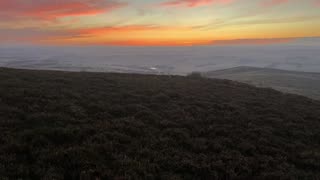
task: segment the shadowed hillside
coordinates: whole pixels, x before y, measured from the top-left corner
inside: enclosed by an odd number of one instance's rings
[[[320,100],[320,73],[312,73],[280,70],[267,68],[243,67],[237,67],[235,68],[227,69],[223,70],[213,71],[205,73],[205,77],[224,79],[229,79],[251,84],[260,87],[268,87],[273,88],[280,91],[302,95],[312,98]]]
[[[53,179],[57,180],[96,179],[230,179],[317,179],[320,175],[320,102],[299,96],[284,94],[271,89],[263,89],[227,80],[206,79],[199,77],[165,76],[124,74],[86,73],[0,69],[0,179],[21,179],[28,180]]]

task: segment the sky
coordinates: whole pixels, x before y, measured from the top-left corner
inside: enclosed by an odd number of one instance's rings
[[[114,45],[137,46],[181,46],[217,44],[268,44],[289,42],[301,37],[320,37],[320,0],[0,0],[0,44],[13,43],[55,45]]]

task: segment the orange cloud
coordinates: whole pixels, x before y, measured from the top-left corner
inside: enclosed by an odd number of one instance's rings
[[[74,39],[67,38],[63,40],[61,38],[60,40],[54,39],[42,41],[40,42],[42,43],[62,45],[103,45],[110,46],[108,45],[123,46],[189,46],[206,45],[221,46],[225,45],[229,46],[236,45],[263,45],[284,44],[293,42],[298,38],[284,38],[264,39],[247,39],[225,40],[217,40],[199,39],[195,39],[189,38],[175,40],[165,39],[158,40],[156,39],[132,39],[128,40],[122,39],[102,41],[94,41],[89,43],[86,41],[85,43],[81,43],[81,41]]]
[[[125,46],[190,46],[203,45],[207,45],[211,44],[211,42],[207,40],[195,40],[191,41],[183,40],[174,41],[168,40],[157,41],[153,40],[126,40],[122,41],[115,41],[113,42],[99,43],[95,45],[106,45]]]
[[[118,26],[102,27],[87,29],[81,29],[77,31],[78,33],[88,35],[101,35],[111,33],[118,33],[129,32],[146,31],[163,29],[167,29],[167,27],[162,27],[150,25],[133,25],[129,26]]]
[[[108,27],[85,29],[63,30],[55,30],[49,31],[33,29],[15,30],[16,31],[8,30],[0,30],[0,42],[29,42],[37,44],[71,45],[106,45],[129,46],[181,46],[204,45],[262,45],[277,44],[290,43],[298,38],[289,38],[249,39],[237,39],[215,40],[211,37],[210,39],[210,33],[206,34],[200,34],[198,30],[191,27],[172,27],[148,25],[135,25],[131,26]]]
[[[192,46],[207,45],[211,45],[213,41],[205,40],[191,40],[193,41],[187,40],[174,40],[176,41],[168,40],[152,40],[148,39],[140,40],[124,40],[108,41],[98,42],[84,43],[70,39],[71,40],[63,41],[57,41],[51,40],[53,41],[48,40],[39,42],[40,41],[36,41],[32,42],[35,44],[39,44],[39,43],[43,44],[54,45],[66,45],[66,46],[71,45],[75,45],[92,46],[90,45],[99,46]]]
[[[30,18],[51,19],[55,19],[60,17],[73,16],[96,15],[102,13],[107,12],[112,10],[126,5],[127,4],[116,1],[110,0],[43,0],[39,1],[29,0],[0,0],[0,16],[6,17],[17,18]]]
[[[115,26],[96,28],[82,29],[78,29],[70,30],[62,34],[57,34],[57,36],[50,36],[46,38],[41,37],[39,38],[34,38],[36,43],[64,45],[109,45],[142,46],[180,46],[201,45],[208,44],[212,42],[206,35],[200,34],[200,32],[196,30],[196,32],[190,27],[173,27],[165,26],[143,25],[133,25],[131,26]]]
[[[38,43],[68,45],[72,44],[79,45],[110,45],[133,46],[180,46],[203,45],[261,45],[278,44],[289,43],[297,39],[295,38],[287,38],[251,39],[240,39],[214,40],[210,37],[210,33],[205,35],[200,35],[199,32],[191,27],[168,27],[164,26],[142,25],[134,25],[132,26],[104,27],[100,28],[82,29],[77,29],[67,32],[64,34],[56,34],[57,36],[53,37],[38,39]]]
[[[179,7],[187,7],[192,8],[194,7],[205,6],[217,3],[222,4],[227,4],[232,2],[235,0],[170,0],[172,1],[168,1],[160,4],[162,5],[161,6]]]

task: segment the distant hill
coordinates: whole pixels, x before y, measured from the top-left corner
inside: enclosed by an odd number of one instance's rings
[[[301,95],[320,100],[320,73],[299,72],[295,71],[288,71],[275,69],[250,67],[241,66],[239,67],[221,70],[204,73],[204,76],[212,78],[226,79],[238,81],[251,84],[260,87],[268,87],[284,92],[292,93]]]
[[[168,180],[199,179],[314,179],[320,178],[320,102],[301,96],[286,94],[271,89],[257,88],[249,85],[228,80],[209,79],[196,76],[188,77],[106,73],[66,72],[20,70],[0,68],[0,179],[48,180],[133,179],[164,179]]]

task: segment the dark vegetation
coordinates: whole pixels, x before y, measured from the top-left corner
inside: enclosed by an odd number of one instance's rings
[[[300,96],[285,94],[269,89],[262,89],[231,81],[189,77],[122,74],[81,73],[0,69],[0,179],[46,180],[105,179],[264,179],[320,179],[320,102]]]

